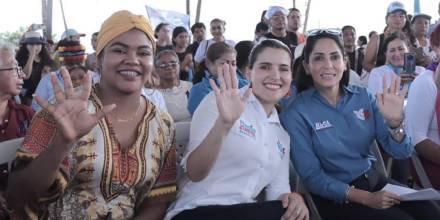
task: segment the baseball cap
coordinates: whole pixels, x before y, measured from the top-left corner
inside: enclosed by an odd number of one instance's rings
[[[65,39],[69,37],[73,37],[77,36],[82,37],[86,35],[84,33],[80,33],[74,29],[68,29],[65,31],[64,32],[61,37],[61,39]]]
[[[387,14],[393,13],[397,11],[401,11],[405,13],[406,14],[407,12],[404,7],[403,3],[396,1],[395,1],[391,3],[390,4],[387,9]]]
[[[273,17],[272,16],[278,12],[282,12],[283,14],[287,16],[288,14],[288,10],[280,6],[270,6],[266,12],[265,16],[268,20]]]
[[[414,23],[415,19],[419,17],[422,17],[428,20],[431,20],[432,17],[429,15],[422,13],[416,13],[413,17],[411,21],[411,23]]]

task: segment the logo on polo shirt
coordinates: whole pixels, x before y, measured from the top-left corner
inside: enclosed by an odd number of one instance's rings
[[[369,112],[368,110],[364,110],[363,108],[360,109],[356,111],[356,110],[353,111],[356,117],[361,120],[367,120],[369,117]]]
[[[320,122],[316,122],[315,125],[315,129],[316,131],[332,127],[332,124],[327,120]]]
[[[277,141],[277,147],[282,157],[285,153],[285,148],[283,144],[278,140]]]
[[[256,133],[256,129],[254,128],[252,124],[246,124],[246,122],[244,120],[240,119],[239,122],[240,123],[239,128],[239,132],[244,135],[253,138],[255,138]]]

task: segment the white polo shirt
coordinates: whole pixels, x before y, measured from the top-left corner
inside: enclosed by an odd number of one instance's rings
[[[383,77],[386,76],[387,82],[387,87],[389,87],[391,83],[392,77],[395,74],[393,70],[387,65],[382,65],[382,66],[374,68],[371,70],[368,81],[368,88],[373,95],[377,93],[383,93]],[[415,74],[417,74],[417,75],[421,73],[425,70],[425,68],[420,66],[416,66],[415,70]]]
[[[412,143],[414,146],[426,139],[428,139],[440,145],[440,139],[438,131],[437,118],[435,109],[437,93],[437,88],[434,81],[433,75],[433,71],[427,69],[412,82],[408,95],[408,100],[405,111],[405,118],[407,134],[411,137]]]
[[[260,102],[251,94],[243,113],[230,130],[219,153],[218,158],[206,178],[199,182],[191,182],[186,175],[178,184],[179,188],[177,199],[169,208],[165,219],[170,219],[182,211],[208,205],[228,205],[254,202],[259,193],[266,187],[266,200],[276,200],[280,195],[290,192],[289,178],[290,138],[281,125],[275,107],[268,118]],[[216,103],[215,95],[212,91],[202,101],[193,116],[190,133],[190,142],[181,163],[185,170],[188,157],[202,142],[209,132],[219,115]],[[240,89],[241,95],[247,87]]]

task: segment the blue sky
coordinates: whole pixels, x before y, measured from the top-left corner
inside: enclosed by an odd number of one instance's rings
[[[387,6],[393,0],[312,0],[310,14],[307,29],[340,27],[349,24],[356,28],[358,35],[366,35],[370,30],[382,31],[385,25],[385,15]],[[177,11],[185,13],[186,9],[186,0],[63,0],[64,9],[68,26],[88,35],[81,40],[90,50],[90,36],[93,32],[98,31],[101,24],[111,13],[118,10],[127,9],[138,14],[146,15],[145,4],[160,9]],[[217,17],[226,20],[226,37],[236,41],[253,39],[254,28],[260,17],[262,11],[272,5],[279,5],[288,8],[292,7],[292,0],[202,0],[202,6],[201,21],[208,25],[210,20]],[[0,32],[17,30],[21,26],[27,26],[33,23],[41,23],[41,0],[4,0],[6,8],[0,15]],[[59,0],[53,0],[53,31],[59,38],[64,30]],[[421,0],[421,11],[433,16],[433,21],[437,20],[439,16],[437,11],[439,1],[431,0]],[[413,14],[413,0],[402,0],[408,12]],[[296,0],[296,6],[305,14],[306,0]],[[191,21],[194,21],[197,0],[191,0]]]

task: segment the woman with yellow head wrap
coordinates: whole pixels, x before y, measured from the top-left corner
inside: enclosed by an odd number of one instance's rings
[[[102,25],[98,36],[97,45],[98,65],[101,76],[101,82],[92,88],[89,75],[80,91],[74,91],[67,70],[62,68],[64,83],[64,93],[52,75],[55,99],[48,102],[36,97],[37,102],[44,108],[35,116],[23,145],[17,153],[16,163],[17,167],[11,178],[11,186],[8,191],[10,205],[31,218],[67,219],[113,219],[150,218],[159,219],[163,217],[167,202],[173,199],[175,191],[175,174],[174,125],[169,115],[157,108],[140,93],[143,86],[153,69],[154,39],[151,25],[145,17],[126,11],[119,11],[110,16]]]

